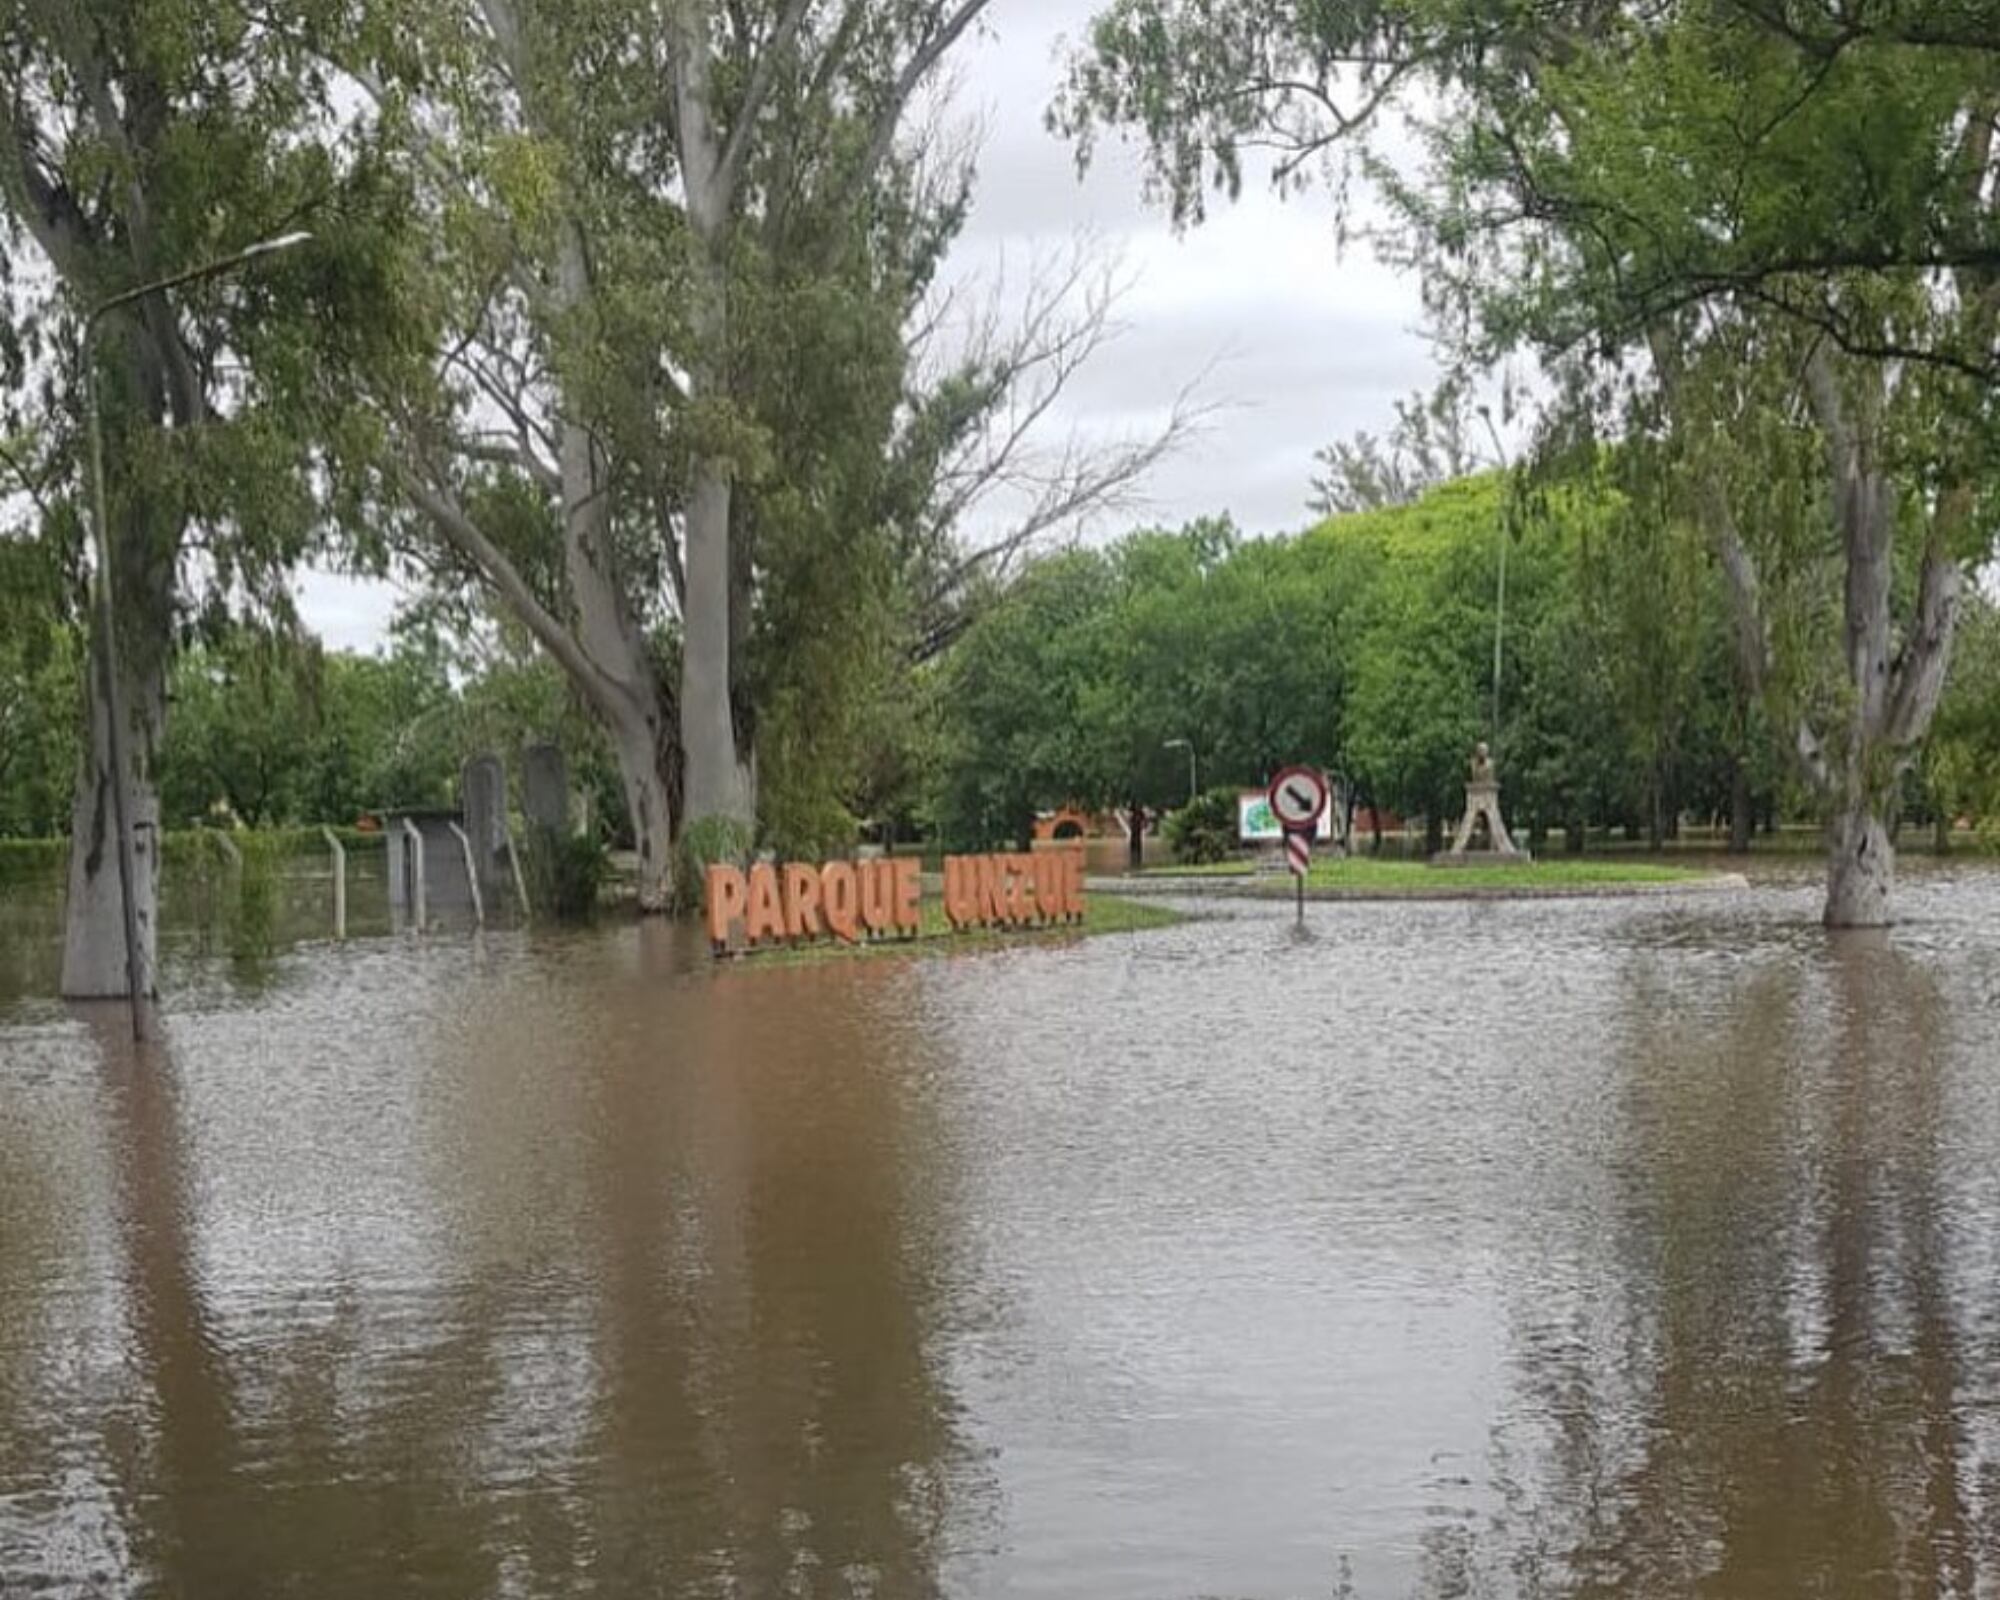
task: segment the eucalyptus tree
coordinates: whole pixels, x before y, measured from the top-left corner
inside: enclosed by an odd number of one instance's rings
[[[284,573],[328,527],[326,491],[356,439],[352,415],[330,397],[397,336],[389,238],[398,188],[364,128],[341,115],[334,62],[349,52],[394,61],[400,46],[388,19],[364,0],[11,0],[0,12],[0,90],[8,106],[0,169],[7,237],[0,330],[0,427],[10,441],[9,537],[45,545],[74,611],[87,567],[82,553],[84,361],[96,363],[104,422],[109,538],[117,594],[127,759],[142,844],[157,819],[156,764],[166,712],[165,675],[179,629],[232,609],[284,610]],[[73,805],[63,989],[74,996],[124,993],[123,902],[110,836],[108,710],[101,674],[90,671]],[[300,227],[316,234],[315,250],[273,260],[252,275],[140,300],[108,316],[90,350],[78,349],[84,312],[102,299]],[[144,848],[133,893],[146,956],[153,942],[158,852]]]
[[[694,0],[478,0],[412,19],[428,38],[422,73],[371,84],[386,124],[404,131],[437,240],[428,266],[445,329],[437,362],[386,398],[393,443],[381,477],[385,503],[415,508],[398,532],[447,587],[478,583],[515,613],[607,730],[641,859],[641,905],[670,903],[676,840],[706,818],[740,842],[760,818],[760,750],[786,769],[769,821],[791,834],[838,802],[816,774],[850,761],[862,704],[886,672],[950,640],[965,596],[1047,519],[1033,511],[971,547],[959,527],[970,501],[1008,477],[1017,401],[1062,378],[1107,327],[1089,302],[976,336],[949,360],[923,359],[936,338],[937,269],[966,208],[972,166],[934,104],[937,69],[979,22],[988,0],[756,0],[721,8]],[[1120,489],[1151,459],[1144,444],[1065,462],[1052,477],[1062,515]]]
[[[1824,8],[1777,0],[1515,8],[1490,0],[1375,0],[1357,6],[1211,5],[1202,0],[1116,0],[1101,14],[1055,115],[1086,147],[1103,125],[1136,128],[1147,143],[1151,180],[1185,221],[1200,218],[1208,186],[1240,187],[1246,150],[1274,147],[1277,177],[1294,182],[1325,157],[1376,178],[1402,228],[1397,248],[1423,271],[1433,310],[1471,361],[1525,346],[1541,352],[1600,427],[1669,440],[1686,514],[1699,519],[1731,588],[1743,676],[1764,701],[1828,820],[1830,925],[1888,921],[1894,865],[1884,814],[1931,721],[1947,668],[1956,606],[1969,568],[1993,548],[1994,377],[2000,373],[2000,194],[1993,143],[2000,77],[1987,0]],[[1774,610],[1770,564],[1809,568],[1814,550],[1837,571],[1843,601],[1830,630]],[[1414,165],[1372,138],[1392,101],[1416,139]],[[1813,662],[1786,661],[1786,643],[1799,643]]]

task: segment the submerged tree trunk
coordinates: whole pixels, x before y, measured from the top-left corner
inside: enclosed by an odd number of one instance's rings
[[[110,718],[100,669],[94,663],[87,684],[88,738],[80,757],[72,804],[62,994],[77,999],[120,997],[128,995],[123,896],[107,735]],[[148,996],[157,993],[157,915],[159,876],[159,810],[154,771],[165,698],[164,652],[149,649],[150,664],[127,665],[120,691],[126,714],[124,749],[132,814],[129,820],[134,842],[134,890],[142,983]]]
[[[1748,771],[1745,763],[1739,759],[1733,763],[1731,779],[1729,848],[1729,854],[1747,854],[1750,850],[1755,819]]]
[[[641,912],[664,913],[675,905],[672,750],[658,724],[639,717],[622,720],[611,728],[611,740],[619,768],[621,788],[633,829],[637,859],[637,899]]]
[[[1804,717],[1795,724],[1793,746],[1799,770],[1821,799],[1828,821],[1828,884],[1823,920],[1831,928],[1887,926],[1891,921],[1895,852],[1884,819],[1894,802],[1898,784],[1932,722],[1948,667],[1963,573],[1951,551],[1974,506],[1970,485],[1954,481],[1938,494],[1929,516],[1914,609],[1897,640],[1892,605],[1894,542],[1901,502],[1884,461],[1883,410],[1890,381],[1879,365],[1861,364],[1858,381],[1850,383],[1822,343],[1805,362],[1805,389],[1824,440],[1833,517],[1844,560],[1843,654],[1850,706],[1832,749]],[[1753,693],[1766,687],[1773,667],[1770,622],[1763,612],[1755,563],[1737,528],[1720,480],[1704,484],[1704,503],[1736,612],[1741,679]]]
[[[1891,904],[1894,882],[1894,850],[1880,817],[1864,803],[1838,813],[1829,829],[1829,864],[1825,924],[1832,928],[1865,928],[1886,926],[1892,921]]]
[[[115,317],[95,347],[106,388],[97,398],[106,418],[106,511],[113,569],[123,747],[134,849],[133,892],[142,986],[156,994],[160,824],[156,764],[164,732],[167,670],[174,634],[178,556],[185,523],[182,504],[168,484],[134,482],[127,465],[144,457],[140,438],[172,425],[192,426],[206,413],[201,388],[170,319],[156,305]],[[124,916],[108,736],[110,720],[95,607],[85,695],[87,722],[72,801],[62,992],[73,999],[128,996]]]

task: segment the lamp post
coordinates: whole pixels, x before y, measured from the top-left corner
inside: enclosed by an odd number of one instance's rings
[[[1198,796],[1196,753],[1192,742],[1186,738],[1175,738],[1164,742],[1163,749],[1183,748],[1187,750],[1189,774],[1189,799],[1191,804]]]
[[[1498,754],[1501,736],[1501,687],[1506,589],[1507,533],[1503,511],[1498,530],[1496,610],[1492,678],[1492,748]],[[1503,470],[1509,470],[1507,454],[1494,424],[1490,408],[1482,404],[1477,409],[1493,443],[1496,459]]]
[[[128,991],[134,1039],[144,1037],[143,1004],[146,992],[135,897],[136,868],[132,833],[133,805],[124,753],[124,714],[118,656],[112,551],[106,512],[100,394],[93,348],[100,322],[113,310],[189,283],[234,271],[257,258],[304,243],[312,236],[302,230],[259,242],[239,252],[115,294],[97,303],[86,315],[80,348],[88,416],[93,536],[97,567],[97,629],[101,642],[97,658],[106,719],[106,758],[111,770],[111,786],[122,909]]]

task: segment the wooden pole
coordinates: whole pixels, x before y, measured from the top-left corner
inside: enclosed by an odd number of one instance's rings
[[[346,861],[344,848],[330,827],[323,826],[321,831],[331,853],[333,868],[334,935],[337,940],[344,940],[347,935],[347,894]]]

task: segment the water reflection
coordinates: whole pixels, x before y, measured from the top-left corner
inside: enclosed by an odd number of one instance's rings
[[[1472,1581],[1538,1594],[1975,1595],[2000,1577],[2000,1454],[1996,1453],[1993,1237],[1990,1061],[1952,1036],[1952,1004],[1930,972],[1882,935],[1848,935],[1823,945],[1816,960],[1753,972],[1717,1020],[1683,1021],[1671,988],[1635,975],[1620,1054],[1620,1205],[1606,1273],[1586,1295],[1518,1295],[1511,1311],[1513,1391],[1492,1448],[1506,1507],[1486,1538],[1433,1541],[1452,1555],[1432,1576],[1434,1593],[1468,1592]]]
[[[1825,939],[1806,883],[1719,905],[1315,906],[1311,942],[1293,943],[1290,907],[1247,906],[1166,932],[949,960],[720,969],[674,928],[350,943],[284,955],[254,989],[218,961],[177,992],[161,1042],[134,1051],[119,1012],[37,1012],[0,1027],[0,1593],[249,1595],[1510,1596],[1987,1596],[2000,1588],[2000,960],[1989,940],[2000,876],[1922,884],[1916,923],[1887,939]]]
[[[106,1258],[65,1261],[10,1218],[0,1356],[0,1590],[224,1594],[922,1594],[936,1589],[942,1529],[977,1525],[948,1403],[927,1363],[930,1241],[905,1192],[929,1184],[900,1124],[898,1054],[868,996],[840,978],[847,1023],[800,1038],[760,994],[614,981],[615,1012],[524,972],[495,972],[449,1026],[380,1057],[386,1030],[288,1061],[241,1050],[234,1018],[178,1019],[170,1044],[135,1048],[110,1017],[61,1041],[64,1115],[89,1115],[108,1169],[74,1199],[106,1206]],[[1,1191],[32,1215],[73,1201],[19,1179]],[[0,1145],[10,1156],[47,1138],[46,1108],[25,1097],[27,1140]],[[51,1288],[73,1319],[66,1328],[21,1306]],[[830,1082],[816,1071],[825,1053],[878,1066]]]

